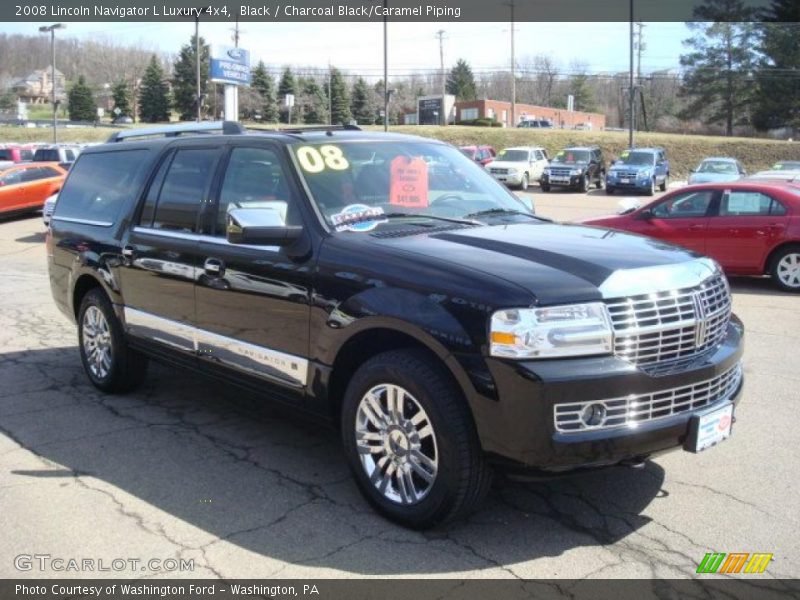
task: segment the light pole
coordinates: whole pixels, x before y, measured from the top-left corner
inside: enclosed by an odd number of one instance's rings
[[[630,23],[629,36],[629,61],[630,59],[629,71],[629,147],[634,148],[634,142],[635,110],[634,104],[635,100],[634,75],[634,0],[629,0]]]
[[[195,19],[195,40],[196,62],[196,92],[197,114],[196,119],[198,123],[201,122],[201,103],[202,99],[201,84],[201,63],[200,50],[199,27],[199,12]]]
[[[388,17],[386,16],[387,12],[387,0],[384,0],[383,4],[384,12],[383,32],[384,52],[384,84],[383,88],[384,104],[384,114],[383,119],[384,131],[388,131],[388,105],[389,101],[388,78]]]
[[[51,77],[52,97],[53,119],[53,144],[57,143],[57,114],[56,91],[56,77],[55,73],[56,69],[55,65],[56,61],[55,38],[55,30],[67,27],[61,23],[57,23],[49,26],[41,26],[39,29],[40,32],[45,33],[49,32],[51,36]]]

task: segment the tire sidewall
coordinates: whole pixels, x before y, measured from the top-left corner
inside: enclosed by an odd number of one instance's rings
[[[450,429],[442,411],[432,397],[432,392],[426,382],[410,377],[402,368],[372,360],[359,370],[348,385],[343,402],[341,418],[341,430],[345,453],[358,486],[368,501],[388,518],[404,525],[416,528],[425,527],[438,520],[446,513],[452,495],[458,488],[456,447],[454,447]],[[407,506],[400,505],[385,498],[369,479],[361,464],[354,440],[355,419],[360,400],[367,391],[380,384],[394,384],[403,388],[412,395],[427,413],[436,437],[438,467],[436,481],[424,499],[416,504]]]
[[[770,270],[770,275],[775,285],[779,287],[781,290],[793,293],[800,293],[800,287],[792,287],[785,284],[778,276],[778,266],[782,259],[791,254],[796,254],[800,255],[800,247],[792,246],[781,251],[773,258]]]
[[[520,189],[524,191],[528,189],[529,185],[529,181],[528,174],[524,173],[520,185]]]

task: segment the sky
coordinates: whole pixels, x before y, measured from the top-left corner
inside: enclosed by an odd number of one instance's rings
[[[297,23],[247,22],[240,25],[240,46],[250,50],[253,64],[259,60],[271,65],[309,66],[324,67],[329,63],[341,69],[368,77],[381,77],[383,65],[383,22],[333,23]],[[507,69],[510,62],[510,23],[433,22],[429,23],[389,23],[389,58],[390,74],[407,74],[413,71],[439,69],[439,44],[435,31],[444,30],[444,60],[447,68],[461,58],[465,59],[476,73]],[[629,67],[628,23],[515,23],[517,64],[537,54],[548,54],[566,71],[575,60],[585,64],[589,73],[626,71]],[[71,23],[56,35],[83,38],[102,37],[123,45],[132,44],[175,54],[187,42],[194,31],[194,21],[185,23],[97,22]],[[683,23],[647,23],[644,30],[645,48],[642,59],[642,72],[676,68],[688,31]],[[231,45],[232,23],[204,23],[200,21],[201,34],[210,44]],[[7,23],[0,23],[0,33],[37,33],[39,23]]]

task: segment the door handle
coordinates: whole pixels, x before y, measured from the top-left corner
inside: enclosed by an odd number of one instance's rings
[[[728,230],[728,233],[732,235],[736,235],[739,234],[739,230],[734,228],[732,228]]]
[[[690,231],[694,231],[703,229],[704,227],[703,225],[697,224],[695,225],[691,225],[689,228]]]
[[[131,258],[133,257],[135,252],[135,248],[131,245],[127,245],[123,247],[122,252],[123,257],[127,258]]]
[[[205,272],[210,275],[219,276],[223,274],[224,270],[224,264],[221,260],[213,258],[209,258],[205,260],[204,267]]]

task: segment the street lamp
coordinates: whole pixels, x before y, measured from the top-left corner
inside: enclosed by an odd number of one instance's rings
[[[45,33],[49,32],[51,36],[51,50],[52,60],[51,69],[52,102],[53,112],[53,140],[54,144],[57,143],[57,113],[56,90],[56,69],[55,64],[56,60],[55,41],[55,29],[63,29],[67,26],[61,23],[57,23],[49,26],[41,26],[39,29],[40,32]]]

